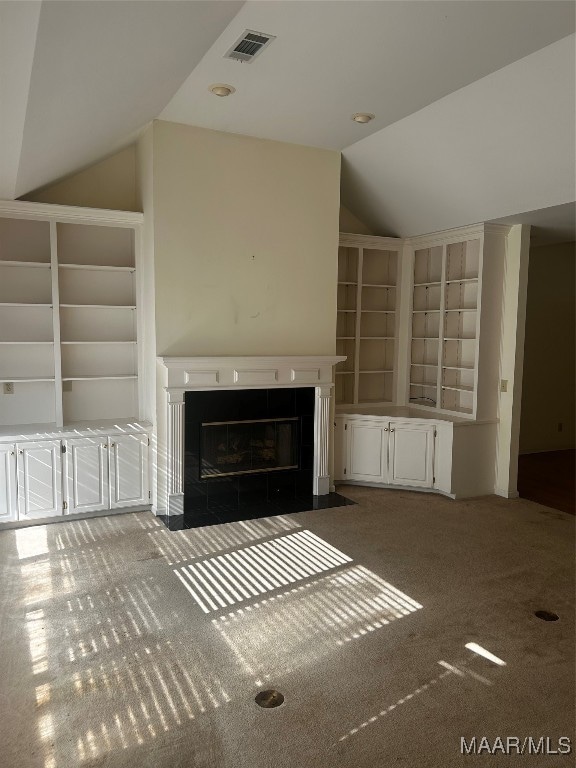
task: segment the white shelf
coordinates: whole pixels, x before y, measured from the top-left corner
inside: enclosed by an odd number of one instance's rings
[[[336,337],[337,341],[344,340],[354,340],[355,338],[355,336],[338,336]]]
[[[44,303],[22,302],[0,302],[0,307],[51,307],[54,306],[50,303]]]
[[[447,280],[446,283],[447,285],[451,284],[460,283],[477,283],[478,281],[478,277],[473,277],[475,278],[471,278],[455,279]]]
[[[412,336],[412,340],[415,341],[419,341],[421,340],[426,341],[439,341],[438,336],[430,336],[426,337],[418,336]]]
[[[3,378],[0,378],[0,382],[18,383],[29,382],[54,382],[56,378],[52,377],[14,377],[8,378],[4,376]]]
[[[357,282],[351,281],[338,281],[338,285],[350,285],[354,286],[357,285]]]
[[[362,309],[361,311],[362,313],[383,314],[390,314],[394,315],[395,314],[395,310],[380,310],[366,309]]]
[[[472,371],[474,370],[474,366],[455,366],[441,365],[442,368],[448,370],[461,370]]]
[[[15,267],[31,267],[36,268],[51,269],[51,262],[42,262],[7,260],[0,260],[0,266]]]
[[[61,341],[61,345],[106,345],[137,344],[137,341],[133,340],[116,340],[114,341]]]
[[[378,288],[395,289],[397,285],[390,284],[368,283],[363,283],[363,287]]]
[[[414,287],[440,286],[441,282],[439,281],[437,282],[424,282],[414,283]]]
[[[118,305],[96,304],[65,304],[61,303],[59,307],[66,308],[82,308],[101,309],[99,308],[108,309],[136,309],[136,305]]]
[[[340,313],[355,313],[356,311],[356,309],[338,309],[337,311]]]
[[[130,273],[135,272],[135,267],[125,266],[116,266],[100,265],[86,264],[88,265],[67,263],[65,264],[59,264],[59,269],[72,269],[76,270],[99,271],[128,272]]]
[[[0,345],[53,345],[55,341],[0,341]]]
[[[62,381],[93,381],[102,380],[125,379],[136,379],[138,375],[134,374],[118,374],[114,375],[100,375],[82,376],[66,377],[62,377]]]
[[[472,312],[478,312],[477,307],[473,307],[475,308],[457,308],[445,309],[444,311],[447,313],[451,313]]]
[[[474,386],[458,385],[442,385],[442,390],[449,390],[465,392],[474,392]]]
[[[354,371],[335,371],[336,375],[354,375]]]
[[[362,370],[362,369],[358,371],[361,374],[390,374],[394,372],[393,369],[382,369],[366,370]]]
[[[429,314],[440,313],[440,309],[426,309],[422,310],[413,310],[413,314]]]
[[[454,337],[444,336],[444,341],[456,341],[460,342],[463,341],[467,341],[471,342],[476,340],[476,337],[473,336],[465,337],[458,336]]]
[[[416,363],[412,362],[411,365],[413,367],[435,368],[438,368],[438,364],[428,364]]]
[[[362,336],[361,335],[360,340],[393,340],[396,338],[393,336]]]

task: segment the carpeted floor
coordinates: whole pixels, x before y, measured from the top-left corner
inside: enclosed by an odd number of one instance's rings
[[[555,749],[561,736],[574,737],[574,517],[527,501],[492,497],[456,502],[434,495],[341,486],[339,492],[357,501],[355,505],[171,533],[148,512],[0,532],[0,762],[3,768],[334,768],[492,766],[572,767],[574,755],[481,755],[461,754],[461,740],[519,737],[550,737],[539,748]],[[258,691],[273,688],[284,694],[285,704],[275,709],[260,709],[253,700]],[[543,622],[533,615],[540,608],[558,613],[559,621]]]

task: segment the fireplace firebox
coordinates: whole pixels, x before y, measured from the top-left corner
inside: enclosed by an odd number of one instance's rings
[[[281,419],[262,419],[254,420],[201,423],[200,464],[200,480],[215,477],[229,477],[267,472],[298,469],[298,416]]]
[[[185,393],[184,474],[184,514],[197,525],[241,519],[243,509],[253,516],[255,508],[266,514],[278,514],[274,506],[305,497],[310,501],[313,490],[315,389],[311,387],[291,388],[224,390]]]

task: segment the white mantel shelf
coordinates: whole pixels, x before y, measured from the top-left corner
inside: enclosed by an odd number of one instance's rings
[[[330,405],[333,382],[333,366],[347,358],[342,356],[231,356],[227,357],[158,357],[158,363],[164,402],[161,408],[165,415],[165,441],[159,452],[158,464],[162,481],[163,512],[173,516],[184,512],[184,490],[183,486],[184,468],[185,399],[185,392],[215,390],[315,387],[313,491],[314,495],[324,495],[330,492],[329,459]]]
[[[229,357],[159,357],[158,362],[165,367],[167,375],[163,384],[167,389],[189,391],[211,389],[219,389],[289,387],[333,385],[333,365],[347,358],[339,356],[231,356]]]

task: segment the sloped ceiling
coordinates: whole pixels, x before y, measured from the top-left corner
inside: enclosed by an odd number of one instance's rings
[[[574,200],[573,169],[574,94],[573,65],[574,2],[526,0],[422,0],[262,1],[117,0],[113,2],[52,0],[41,2],[0,2],[0,197],[18,197],[98,161],[130,143],[147,121],[157,118],[272,139],[343,150],[342,202],[380,234],[411,234],[553,206]],[[243,65],[222,57],[247,28],[277,36],[255,61]],[[233,96],[221,100],[208,92],[209,84],[226,81],[237,89]],[[349,118],[357,110],[375,113],[373,122],[359,126]]]
[[[363,219],[376,233],[400,236],[414,235],[563,204],[575,200],[575,39],[572,35],[470,85],[344,150],[342,187],[344,204]]]
[[[0,68],[2,127],[0,146],[0,197],[12,198],[26,193],[83,167],[128,144],[143,125],[155,118],[243,4],[226,0],[197,2],[148,1],[80,2],[56,0],[42,3],[0,2]],[[9,148],[4,142],[4,136],[16,133],[20,138],[20,152],[14,141]]]

